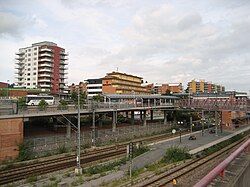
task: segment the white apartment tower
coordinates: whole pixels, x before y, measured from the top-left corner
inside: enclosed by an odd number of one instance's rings
[[[16,83],[18,87],[23,87],[29,89],[35,88],[39,88],[43,91],[49,91],[54,94],[59,93],[63,93],[66,87],[67,73],[68,58],[67,57],[68,55],[63,48],[59,47],[55,43],[51,42],[44,41],[44,42],[35,43],[28,47],[24,48],[20,48],[18,53],[16,53],[17,57],[16,67],[17,71],[17,81]]]

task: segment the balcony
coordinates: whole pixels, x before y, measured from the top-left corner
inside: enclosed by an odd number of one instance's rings
[[[66,57],[61,55],[60,58],[62,60],[68,60],[68,58],[66,58]]]
[[[24,69],[24,66],[20,65],[16,65],[18,66],[14,66],[14,68],[20,70]]]
[[[66,51],[62,51],[61,50],[60,55],[64,56],[68,56],[70,54],[66,53],[64,52]]]
[[[40,50],[38,51],[43,52],[53,52],[53,50],[49,48],[43,47],[45,48],[40,48]]]
[[[20,51],[15,53],[17,55],[24,55],[26,53],[24,51]]]
[[[39,78],[38,81],[39,83],[44,82],[49,82],[50,84],[51,80],[50,78]]]
[[[68,82],[63,80],[58,83],[60,84],[64,84],[62,85],[68,84]]]
[[[23,56],[19,56],[14,59],[21,61],[24,60],[25,57]]]
[[[39,54],[39,57],[51,57],[52,59],[53,55],[50,53],[46,53],[48,52]]]
[[[68,70],[68,68],[64,66],[60,66],[59,69],[64,70]]]
[[[50,77],[48,78],[52,77],[51,73],[39,73],[38,75],[39,79],[41,77]]]
[[[38,72],[40,73],[41,72],[52,72],[52,69],[50,68],[39,68]]]
[[[63,79],[68,79],[68,76],[61,76],[58,78]]]
[[[50,62],[54,61],[50,58],[44,57],[40,59],[39,58],[39,62]]]
[[[63,65],[68,65],[69,64],[68,61],[60,61],[60,64]]]
[[[42,68],[43,67],[47,67],[52,68],[52,64],[50,63],[41,63],[37,66],[40,68],[41,67]]]
[[[59,74],[64,75],[68,74],[68,72],[64,71],[59,71]]]
[[[40,84],[38,85],[42,88],[50,88],[51,86],[51,84]]]

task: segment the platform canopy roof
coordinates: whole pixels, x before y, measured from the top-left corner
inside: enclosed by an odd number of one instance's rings
[[[157,94],[146,95],[145,93],[145,95],[139,94],[103,94],[103,96],[111,99],[136,99],[134,98],[143,99],[179,99],[179,97],[173,96],[169,96]]]

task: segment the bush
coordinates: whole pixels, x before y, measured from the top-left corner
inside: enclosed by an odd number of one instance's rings
[[[45,110],[47,108],[48,104],[43,98],[39,103],[38,106],[39,109],[41,110]]]
[[[22,97],[18,99],[18,109],[25,109],[26,107],[26,101],[25,97]]]
[[[186,148],[176,147],[178,146],[174,146],[169,148],[168,148],[164,157],[162,161],[166,163],[172,163],[181,161],[187,159],[191,158],[190,154],[189,154],[187,149]]]
[[[18,159],[19,161],[23,161],[28,160],[33,158],[33,154],[30,148],[29,143],[21,143],[23,144],[19,144],[19,154]]]
[[[63,110],[67,110],[68,108],[68,103],[64,100],[60,100],[58,107],[58,109]]]

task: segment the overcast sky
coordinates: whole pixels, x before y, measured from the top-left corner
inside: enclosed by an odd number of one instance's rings
[[[203,79],[225,85],[227,90],[233,90],[250,91],[250,0],[142,0],[31,0],[0,0],[0,81],[14,81],[15,53],[19,48],[29,46],[33,43],[43,41],[51,41],[66,49],[69,53],[69,84],[78,82],[90,78],[101,78],[107,73],[115,70],[143,77],[145,81],[158,83],[175,82],[183,82],[186,88],[187,81],[194,79]]]

